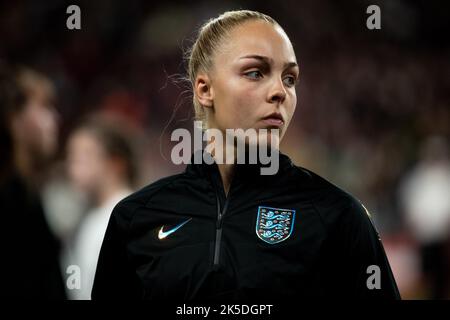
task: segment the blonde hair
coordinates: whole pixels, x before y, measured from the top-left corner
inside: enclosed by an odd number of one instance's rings
[[[195,94],[194,87],[196,78],[199,72],[208,72],[213,67],[213,55],[219,48],[223,40],[230,32],[235,27],[241,25],[245,22],[253,20],[258,20],[265,21],[273,25],[279,25],[274,19],[260,12],[247,10],[239,10],[237,11],[228,11],[215,18],[212,18],[201,26],[196,40],[190,49],[187,53],[186,57],[188,61],[188,79],[193,90],[193,102],[195,114],[195,120],[201,120],[203,124],[203,129],[207,129],[206,116],[203,108],[198,101]]]

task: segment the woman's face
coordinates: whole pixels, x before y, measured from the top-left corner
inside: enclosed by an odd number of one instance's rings
[[[35,78],[31,76],[25,80],[21,80],[26,92],[26,101],[22,111],[14,115],[12,123],[14,139],[24,146],[34,161],[45,161],[49,159],[53,156],[57,149],[58,125],[58,120],[56,110],[53,103],[54,97],[54,89],[52,84],[46,79]]]
[[[217,128],[224,132],[227,128],[241,128],[245,130],[250,128],[261,129],[279,129],[280,140],[286,131],[295,110],[297,101],[295,85],[299,76],[299,70],[292,44],[282,29],[263,21],[249,21],[233,29],[218,52],[213,59],[213,67],[209,75],[211,83],[212,106],[207,112],[209,128]],[[276,119],[266,120],[272,113],[282,117],[282,122]]]
[[[108,164],[108,158],[104,149],[98,139],[90,132],[83,129],[78,129],[70,138],[68,142],[67,155],[68,174],[71,181],[75,186],[89,194],[95,194],[100,187],[105,175],[110,174]]]

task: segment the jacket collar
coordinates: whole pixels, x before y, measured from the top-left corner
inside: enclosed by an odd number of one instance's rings
[[[265,175],[261,174],[261,168],[270,165],[264,165],[259,162],[252,164],[247,163],[243,164],[236,164],[234,176],[236,179],[251,180],[255,181],[270,179],[278,177],[284,173],[290,168],[294,166],[294,165],[289,157],[281,152],[279,152],[279,167],[277,172],[273,175]],[[186,168],[186,173],[191,174],[198,175],[209,178],[213,175],[219,174],[218,165],[213,160],[210,154],[206,152],[205,158],[210,156],[213,162],[209,164],[203,161],[203,154],[204,150],[202,149],[192,154],[190,161]],[[201,159],[201,163],[195,163],[195,158]]]

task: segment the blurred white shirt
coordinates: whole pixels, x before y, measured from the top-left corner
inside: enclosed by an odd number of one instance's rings
[[[436,163],[423,163],[414,169],[403,184],[401,190],[401,198],[405,212],[407,221],[410,225],[417,239],[424,244],[445,239],[449,235],[450,229],[450,165],[447,161],[443,161]]]
[[[81,300],[87,300],[91,299],[91,293],[93,285],[97,263],[102,243],[112,211],[116,204],[131,193],[131,190],[123,190],[112,197],[102,206],[90,210],[82,221],[74,241],[73,253],[71,259],[74,265],[79,266],[81,275],[81,288],[67,291],[70,299]]]

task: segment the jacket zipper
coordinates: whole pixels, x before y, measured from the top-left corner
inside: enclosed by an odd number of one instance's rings
[[[214,255],[213,266],[214,270],[217,270],[219,265],[220,255],[220,251],[222,232],[222,225],[223,217],[226,213],[229,201],[229,194],[228,197],[227,196],[222,210],[220,207],[220,200],[218,194],[216,190],[217,211],[216,230],[215,248],[214,251]]]

